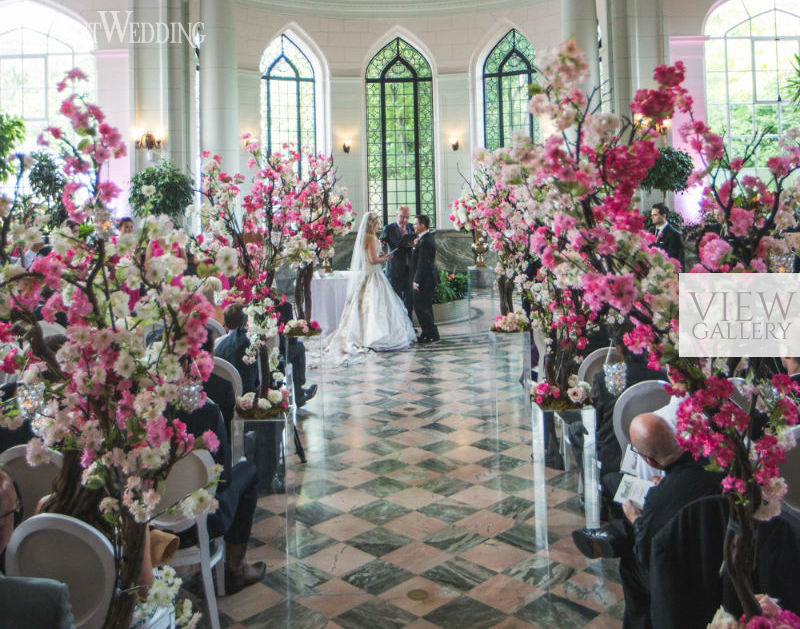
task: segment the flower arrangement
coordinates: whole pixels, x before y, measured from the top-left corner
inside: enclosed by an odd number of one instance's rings
[[[526,314],[521,309],[507,314],[496,317],[493,325],[490,331],[505,333],[521,332],[530,330],[530,322]]]
[[[200,279],[184,275],[187,263],[179,254],[189,238],[165,217],[146,217],[139,231],[112,239],[109,205],[121,192],[117,184],[102,177],[110,160],[126,155],[126,143],[119,131],[105,120],[104,112],[77,92],[86,75],[75,68],[58,85],[59,91],[72,88],[59,109],[71,123],[71,131],[49,126],[38,141],[61,155],[57,163],[65,183],[61,200],[70,220],[82,226],[78,234],[58,227],[47,233],[47,204],[29,207],[32,213],[22,213],[21,180],[32,161],[21,155],[15,159],[16,179],[13,198],[0,197],[0,340],[3,344],[2,371],[20,374],[20,388],[38,397],[16,408],[4,405],[0,423],[12,429],[29,420],[37,436],[28,443],[27,459],[33,466],[45,460],[49,447],[63,452],[65,458],[46,508],[89,521],[111,539],[116,559],[117,585],[104,627],[128,627],[138,598],[136,586],[144,548],[146,524],[160,508],[160,488],[175,462],[195,449],[217,450],[218,440],[210,430],[196,439],[178,417],[179,410],[190,411],[204,400],[199,385],[209,376],[214,362],[202,348],[212,307],[196,290]],[[47,346],[34,310],[50,323],[58,316],[66,317],[66,341],[56,353]],[[52,249],[35,257],[26,271],[13,255],[41,244],[48,235]],[[196,513],[214,507],[214,499],[200,500],[197,495],[184,505]],[[140,254],[152,240],[164,243],[148,260]],[[161,327],[161,339],[147,346],[146,329]],[[178,614],[190,624],[193,618],[183,607]],[[156,585],[155,591],[175,591]]]
[[[303,319],[297,320],[293,319],[283,324],[279,324],[278,328],[278,332],[286,336],[301,337],[311,337],[319,335],[322,331],[318,322],[314,321],[308,322]]]
[[[764,594],[758,594],[756,598],[763,614],[748,619],[744,616],[739,620],[722,608],[717,611],[707,629],[800,629],[800,617],[788,610],[782,610],[774,599]]]
[[[691,113],[692,100],[682,85],[685,70],[681,62],[654,69],[655,88],[638,90],[631,105],[632,117],[601,113],[598,89],[586,94],[579,86],[589,76],[585,56],[572,40],[561,44],[539,67],[543,79],[529,103],[531,113],[548,121],[540,127],[555,130],[538,144],[529,139],[515,144],[497,174],[504,185],[526,183],[534,192],[520,200],[526,227],[522,234],[546,271],[546,295],[554,288],[577,303],[565,310],[561,298],[549,301],[554,323],[565,317],[587,316],[604,322],[624,317],[632,321],[635,329],[625,336],[627,345],[636,353],[647,352],[651,366],[665,365],[672,383],[671,394],[685,397],[678,410],[678,441],[697,457],[706,457],[726,474],[723,489],[729,499],[731,524],[727,531],[723,550],[725,565],[747,619],[761,616],[762,608],[753,591],[750,574],[755,552],[754,518],[771,516],[785,488],[777,467],[794,444],[785,430],[798,422],[798,388],[782,376],[773,377],[764,358],[705,359],[680,357],[677,350],[678,316],[677,263],[656,247],[633,200],[637,189],[657,158],[658,126],[678,112],[690,119],[677,130],[697,155],[699,166],[689,177],[688,186],[703,184],[701,210],[718,224],[701,232],[696,243],[700,261],[690,272],[768,272],[771,259],[797,249],[797,221],[793,213],[800,200],[795,174],[800,168],[800,130],[790,130],[781,138],[767,162],[768,178],[765,182],[743,169],[764,138],[757,135],[740,156],[729,155],[721,137]],[[744,412],[729,401],[731,376],[742,376],[748,384],[744,395],[769,419],[762,436],[754,437],[757,414]],[[547,324],[544,308],[540,319]]]
[[[257,396],[255,392],[250,392],[236,398],[235,408],[238,415],[244,418],[251,419],[260,419],[277,416],[288,408],[288,403],[289,391],[284,387],[277,389],[268,389],[265,397]]]
[[[584,381],[579,381],[576,375],[571,375],[568,381],[568,388],[564,392],[557,386],[546,382],[534,383],[531,390],[532,400],[541,407],[554,410],[565,410],[581,408],[591,404],[591,385]]]

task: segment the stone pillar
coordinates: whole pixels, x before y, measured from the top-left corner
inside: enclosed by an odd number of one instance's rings
[[[166,61],[169,80],[166,85],[167,95],[167,110],[166,114],[168,143],[166,148],[170,159],[175,163],[177,167],[188,174],[192,172],[191,138],[193,131],[190,114],[194,99],[190,80],[194,70],[194,54],[193,43],[185,37],[192,34],[189,28],[189,14],[186,0],[168,0],[167,15],[170,24],[181,24],[185,28],[176,38],[171,38],[166,47]]]
[[[240,150],[236,45],[235,36],[235,2],[231,0],[201,0],[200,19],[204,25],[204,39],[200,48],[200,101],[201,149],[221,156],[223,169],[233,172],[238,169]]]
[[[585,89],[590,90],[599,85],[600,79],[596,0],[561,0],[561,36],[563,40],[573,38],[587,56],[590,74]]]

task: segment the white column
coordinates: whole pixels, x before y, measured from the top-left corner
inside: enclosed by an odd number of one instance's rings
[[[596,0],[561,0],[561,35],[563,40],[573,38],[587,56],[590,74],[589,79],[585,88],[590,90],[599,84],[600,79],[599,62]]]
[[[204,39],[200,48],[201,148],[222,156],[222,168],[232,171],[238,168],[240,147],[239,124],[235,19],[235,3],[231,0],[201,0],[201,20],[204,24]]]

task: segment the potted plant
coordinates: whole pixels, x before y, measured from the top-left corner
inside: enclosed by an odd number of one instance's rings
[[[468,279],[466,274],[447,271],[442,268],[439,272],[439,284],[435,287],[433,305],[434,318],[436,323],[446,323],[466,318],[468,314],[467,294],[468,290]]]
[[[138,217],[164,214],[168,216],[175,225],[182,225],[184,220],[186,207],[192,203],[194,191],[191,178],[176,167],[171,161],[163,160],[158,163],[134,175],[131,179],[131,186],[129,196],[129,203],[134,213]]]

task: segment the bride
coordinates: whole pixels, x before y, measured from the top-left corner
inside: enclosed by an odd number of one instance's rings
[[[386,351],[406,348],[416,340],[416,335],[402,300],[394,291],[382,271],[382,264],[393,255],[378,255],[379,242],[376,234],[380,226],[379,216],[372,211],[363,216],[355,242],[351,262],[351,272],[346,300],[338,328],[324,342],[324,354],[346,361],[354,355],[372,350]]]

